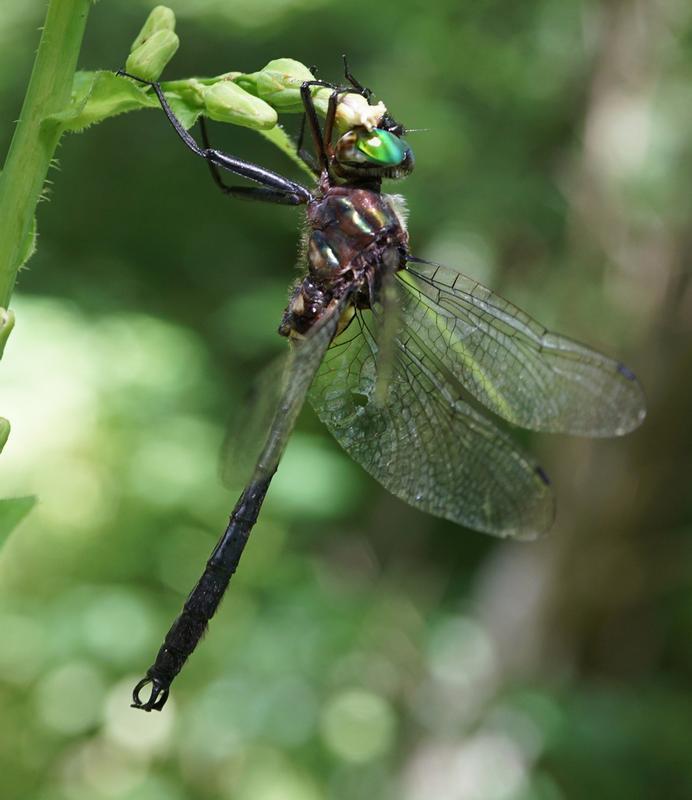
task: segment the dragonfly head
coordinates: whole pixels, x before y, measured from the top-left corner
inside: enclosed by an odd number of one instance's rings
[[[394,179],[402,178],[411,172],[414,166],[413,152],[407,142],[402,137],[406,130],[385,113],[378,126],[369,130],[365,127],[356,127],[344,134],[334,145],[333,166],[335,173],[340,177],[347,180],[367,180],[387,178]]]

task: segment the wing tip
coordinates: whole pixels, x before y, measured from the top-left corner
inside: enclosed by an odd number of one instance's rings
[[[528,494],[522,511],[507,524],[478,529],[504,539],[510,539],[523,542],[535,541],[547,535],[553,527],[556,514],[556,504],[551,481],[546,472],[540,465],[536,464],[533,470],[538,480],[534,482],[534,491]]]
[[[643,388],[635,373],[628,367],[621,362],[617,364],[617,371],[628,383],[630,402],[618,428],[614,431],[614,435],[619,436],[625,435],[637,429],[642,423],[647,416],[646,397]]]
[[[535,465],[534,471],[539,477],[545,485],[549,487],[553,485],[549,477],[545,471],[540,465]]]
[[[599,439],[624,436],[636,430],[643,422],[647,415],[646,397],[642,386],[635,373],[622,363],[615,362],[615,372],[624,380],[618,381],[605,401],[593,398],[591,416],[585,413],[577,425],[566,425],[549,432],[562,433]]]
[[[633,381],[637,381],[636,374],[623,363],[619,362],[617,365],[617,371],[621,373],[627,380]]]

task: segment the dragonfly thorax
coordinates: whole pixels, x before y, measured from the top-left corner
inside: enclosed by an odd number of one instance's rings
[[[394,272],[404,267],[408,241],[408,235],[400,212],[388,196],[374,190],[349,186],[339,186],[326,188],[323,195],[308,206],[306,248],[307,274],[294,290],[279,331],[287,336],[304,334],[319,320],[330,303],[348,292],[352,295],[353,303],[361,308],[369,307],[381,282],[382,272]]]

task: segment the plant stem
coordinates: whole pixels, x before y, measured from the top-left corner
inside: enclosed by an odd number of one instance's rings
[[[43,185],[61,134],[61,127],[56,124],[42,124],[44,118],[63,109],[70,100],[73,79],[91,0],[50,0],[47,15],[24,104],[12,140],[3,172],[0,176],[0,308],[8,306],[31,228],[36,206],[40,198]]]

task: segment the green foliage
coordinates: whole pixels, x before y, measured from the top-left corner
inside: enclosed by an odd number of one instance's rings
[[[15,315],[13,311],[8,309],[0,308],[0,357],[1,359],[9,336],[14,327],[15,321]]]
[[[9,436],[10,430],[10,425],[9,421],[4,418],[0,417],[0,454],[6,443]]]
[[[164,86],[169,102],[186,127],[191,127],[202,113],[214,120],[259,130],[275,128],[278,119],[277,112],[296,112],[300,110],[300,84],[313,77],[307,68],[292,59],[280,59],[269,62],[263,70],[251,74],[225,73],[214,78],[179,80]],[[79,132],[95,124],[128,111],[158,107],[159,103],[147,86],[103,70],[90,72],[81,71],[75,72],[69,102],[64,108],[45,115],[37,121],[43,131],[51,131],[50,156],[62,132]],[[163,6],[158,6],[151,11],[140,32],[133,42],[125,65],[126,71],[146,81],[156,81],[178,48],[179,41],[175,31],[175,16],[172,10]],[[21,234],[18,256],[3,266],[6,273],[16,273],[34,253],[36,241],[36,223],[34,218],[29,229]],[[318,109],[324,113],[327,105],[326,90],[315,87],[314,92]],[[35,162],[37,177],[47,168],[46,158]],[[6,191],[5,206],[10,208],[14,202],[11,189]],[[280,149],[287,150],[287,141],[279,134],[276,139],[281,141]]]
[[[251,95],[230,80],[226,81],[222,80],[208,86],[202,86],[201,94],[204,105],[204,112],[210,119],[222,122],[228,122],[262,130],[273,128],[276,124],[278,119],[277,113],[269,104],[258,98]]]
[[[126,71],[133,73],[146,80],[153,81],[157,80],[165,67],[179,47],[179,40],[175,32],[175,16],[172,10],[161,5],[153,9],[132,45],[126,64]]]
[[[305,66],[292,59],[283,58],[271,61],[259,72],[238,75],[235,79],[239,86],[270,104],[279,112],[288,113],[302,113],[303,107],[300,95],[300,86],[305,81],[313,80],[314,76]],[[319,95],[319,110],[326,114],[325,93],[323,89]]]
[[[312,180],[313,175],[309,168],[296,152],[295,143],[281,126],[277,125],[270,129],[259,131],[263,137],[271,142],[289,158]]]
[[[157,100],[135,84],[110,72],[101,71],[97,72],[76,72],[70,104],[67,108],[49,117],[47,121],[56,123],[65,131],[79,132],[94,124],[116,115],[141,108],[151,108],[159,105]]]
[[[141,45],[130,53],[126,62],[126,70],[146,80],[153,81],[157,80],[168,62],[178,49],[180,41],[173,31],[167,30],[160,30],[155,33]]]
[[[37,233],[37,227],[36,216],[34,215],[31,221],[30,226],[25,235],[22,248],[20,252],[19,259],[20,268],[23,267],[36,251]]]
[[[0,306],[8,307],[18,272],[33,251],[36,237],[35,209],[41,197],[45,178],[60,137],[59,126],[45,119],[65,105],[68,99],[89,8],[89,0],[50,0],[40,42],[22,109],[0,178]]]
[[[134,53],[147,43],[152,37],[162,33],[171,32],[175,32],[176,21],[174,12],[170,8],[163,6],[156,6],[150,13],[138,35],[134,40],[131,47],[130,52]],[[148,79],[155,80],[160,72],[156,76]],[[171,59],[169,57],[166,62]]]
[[[26,516],[36,503],[36,497],[30,496],[10,499],[0,499],[0,549],[11,533]],[[2,441],[3,429],[3,424],[7,420],[0,420],[0,453],[4,442]]]
[[[62,49],[66,51],[59,94],[66,94],[67,82],[72,81],[69,102],[62,108],[45,113],[45,101],[34,98],[30,87],[25,102],[25,118],[18,126],[8,160],[9,172],[0,173],[0,215],[5,223],[4,240],[0,248],[0,287],[4,284],[1,298],[8,306],[17,273],[35,253],[37,236],[35,209],[52,156],[63,132],[80,132],[96,123],[129,111],[160,106],[157,98],[146,85],[107,71],[77,72],[71,77],[70,60],[76,61],[82,29],[78,26],[70,37],[65,32],[77,11],[55,0],[49,9],[45,31],[35,65],[31,85],[51,82],[49,62],[60,61]],[[175,82],[167,94],[172,107],[185,126],[191,127],[202,113],[213,120],[261,130],[275,129],[278,121],[277,111],[261,97],[277,102],[279,110],[295,109],[301,81],[312,77],[310,71],[297,62],[285,59],[269,63],[266,73],[226,75],[204,80],[192,78]],[[131,47],[125,69],[145,81],[156,81],[179,47],[173,10],[158,5],[152,10]],[[298,158],[289,139],[279,130],[271,139],[292,158]],[[3,316],[0,356],[11,327]],[[243,77],[250,92],[233,82],[234,77]],[[28,219],[28,224],[12,224],[14,217]],[[35,148],[28,146],[30,133],[38,141]],[[44,53],[51,53],[53,58],[41,58]]]
[[[279,113],[300,113],[303,109],[300,93],[301,83],[314,77],[308,68],[293,59],[284,58],[270,61],[262,70],[248,74],[232,72],[206,79],[190,78],[163,83],[163,88],[169,102],[185,126],[191,128],[201,114],[213,120],[263,131],[275,128]],[[75,76],[71,100],[68,108],[49,117],[47,123],[57,122],[63,131],[81,131],[93,124],[125,112],[150,107],[159,107],[158,101],[147,86],[109,72],[78,72]],[[125,71],[145,81],[157,81],[167,64],[178,49],[179,40],[175,32],[175,16],[172,10],[158,5],[151,12],[133,43],[125,65]],[[318,111],[326,114],[329,89],[314,87],[312,91]],[[281,149],[286,150],[286,140],[282,140]],[[293,146],[291,156],[297,155]]]

